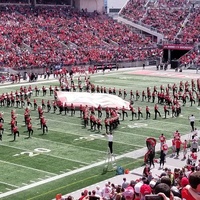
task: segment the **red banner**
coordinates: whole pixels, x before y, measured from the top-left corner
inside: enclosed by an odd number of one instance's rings
[[[163,45],[163,49],[176,50],[189,50],[193,49],[193,45],[189,45],[175,44],[165,44],[167,45]]]

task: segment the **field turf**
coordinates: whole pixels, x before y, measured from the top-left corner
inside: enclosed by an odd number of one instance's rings
[[[115,170],[102,173],[105,165],[104,162],[107,156],[107,140],[103,133],[105,133],[105,127],[100,133],[90,130],[90,127],[85,129],[82,124],[82,120],[79,116],[79,110],[72,118],[69,114],[65,115],[53,114],[52,111],[44,114],[49,128],[49,132],[43,136],[39,123],[37,111],[31,111],[31,115],[34,133],[30,139],[27,139],[27,134],[23,116],[24,110],[15,108],[17,114],[17,118],[20,135],[14,143],[13,137],[10,133],[10,113],[13,108],[1,107],[1,111],[4,112],[5,123],[4,124],[5,132],[3,136],[3,140],[0,144],[0,196],[11,191],[17,192],[1,199],[11,199],[22,200],[27,199],[46,200],[53,199],[57,193],[66,194],[86,186],[106,179],[115,175]],[[152,137],[158,138],[162,132],[169,140],[172,136],[172,133],[178,129],[181,134],[187,134],[190,130],[188,116],[193,114],[198,118],[199,111],[196,103],[192,108],[188,102],[182,109],[181,115],[177,118],[168,117],[167,119],[163,119],[164,114],[163,109],[163,105],[159,105],[159,109],[163,117],[154,120],[153,103],[141,102],[141,96],[139,100],[134,102],[134,107],[142,106],[144,115],[146,104],[150,107],[152,115],[150,119],[145,120],[145,115],[143,119],[131,121],[131,114],[126,118],[114,132],[114,151],[117,156],[145,147],[145,138]],[[175,83],[179,84],[180,80],[186,81],[190,81],[193,76],[181,76],[177,77],[176,74],[169,76],[165,75],[173,72],[159,72],[153,73],[147,70],[137,74],[130,70],[126,71],[107,72],[104,76],[102,73],[91,75],[91,82],[96,85],[103,86],[107,88],[126,89],[128,93],[132,89],[135,94],[136,89],[141,92],[149,86],[152,91],[155,84],[159,90],[161,84],[165,86]],[[136,160],[123,156],[116,160],[116,165],[131,169],[141,166],[143,159],[143,154],[141,158]],[[14,91],[20,88],[19,83],[18,85],[0,86],[0,93]],[[37,86],[41,89],[43,85],[46,87],[59,85],[58,81],[37,81]],[[54,100],[47,91],[47,95],[43,97],[41,93],[37,98],[34,92],[31,99],[36,98],[39,105],[42,99],[46,100]],[[32,188],[18,192],[20,188],[35,184]],[[45,184],[36,185],[43,180]],[[129,94],[125,99],[129,101]],[[91,165],[91,168],[83,168]],[[79,172],[77,171],[81,168],[84,169]],[[44,180],[50,180],[46,184]],[[74,81],[77,82],[77,77]],[[50,178],[55,177],[55,180]]]

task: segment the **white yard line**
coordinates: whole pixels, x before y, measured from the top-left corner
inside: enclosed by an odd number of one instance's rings
[[[12,184],[11,184],[1,181],[0,182],[2,184],[3,184],[13,187],[17,188],[20,187]]]
[[[40,172],[53,175],[56,176],[57,174],[45,171],[34,168],[29,167],[22,165],[17,164],[6,161],[0,160],[1,164],[2,163],[13,165],[18,167],[27,169]]]

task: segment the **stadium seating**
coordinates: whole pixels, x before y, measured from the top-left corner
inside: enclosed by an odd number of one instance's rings
[[[126,26],[118,23],[112,19],[104,15],[101,15],[95,12],[91,14],[83,12],[79,12],[74,10],[69,7],[61,8],[45,8],[39,7],[33,10],[25,6],[21,7],[13,6],[9,6],[8,9],[2,11],[0,15],[1,23],[1,39],[4,48],[1,48],[2,54],[1,65],[14,68],[22,68],[38,66],[43,67],[62,63],[63,65],[94,63],[109,61],[113,61],[118,62],[123,61],[142,60],[154,56],[160,56],[161,51],[157,50],[153,45],[151,40],[133,32]]]

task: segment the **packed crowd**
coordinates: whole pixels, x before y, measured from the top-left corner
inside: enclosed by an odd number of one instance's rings
[[[118,23],[112,19],[105,15],[102,15],[96,12],[92,13],[82,12],[77,11],[69,7],[65,7],[59,8],[55,7],[48,8],[38,7],[33,10],[29,7],[23,6],[10,6],[0,12],[0,17],[1,21],[0,25],[1,33],[0,38],[2,46],[0,50],[1,51],[0,64],[6,67],[19,68],[34,66],[49,66],[53,64],[62,64],[66,65],[105,62],[114,62],[140,60],[146,59],[149,57],[160,57],[161,51],[154,47],[151,40],[135,33],[131,29],[124,25]]]
[[[191,51],[180,58],[180,62],[186,64],[184,65],[193,64],[196,66],[199,66],[200,64],[200,57],[199,50],[193,50]]]
[[[116,185],[110,182],[106,183],[104,187],[100,188],[98,185],[92,191],[84,190],[81,194],[80,200],[98,200],[102,199],[113,200],[121,200],[119,199],[128,200],[145,200],[143,199],[152,200],[158,199],[167,200],[199,200],[199,195],[200,175],[199,166],[195,167],[184,167],[181,169],[176,168],[172,171],[166,167],[161,175],[157,177],[153,177],[151,172],[148,166],[146,166],[145,169],[148,173],[148,178],[145,174],[141,179],[133,180],[129,182],[124,177],[121,185]],[[72,200],[73,198],[72,196],[64,197],[60,196],[62,200]],[[160,196],[160,198],[157,197]]]
[[[190,12],[190,9],[192,5],[189,1],[183,0],[171,1],[167,1],[159,0],[154,2],[148,1],[150,2],[143,1],[145,0],[132,1],[130,0],[121,12],[121,15],[133,21],[139,21],[146,25],[147,25],[151,28],[155,28],[160,33],[164,34],[164,38],[168,41],[174,41],[174,39],[176,35],[182,27],[184,21]],[[188,21],[191,23],[192,28],[194,31],[192,34],[188,29],[191,30],[189,25],[189,27],[185,32],[185,36],[187,31],[187,37],[182,41],[180,42],[188,43],[193,37],[193,35],[197,32],[198,34],[198,28],[195,27],[197,26],[192,26],[195,19],[195,18],[191,16]],[[198,11],[196,12],[192,15],[197,16],[198,15]]]

